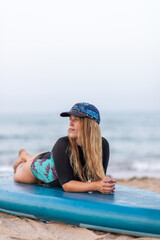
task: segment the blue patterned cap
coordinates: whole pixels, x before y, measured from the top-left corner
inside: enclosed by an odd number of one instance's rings
[[[97,108],[93,105],[88,103],[82,102],[83,103],[78,103],[73,106],[69,112],[64,112],[59,115],[63,117],[69,117],[67,116],[73,115],[79,117],[87,117],[95,121],[99,124],[100,122],[100,114]]]

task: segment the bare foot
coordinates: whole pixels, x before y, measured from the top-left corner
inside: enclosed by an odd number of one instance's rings
[[[23,151],[26,151],[24,149],[20,149],[19,152],[19,158],[20,156],[21,155]]]
[[[15,173],[18,166],[20,164],[23,162],[24,162],[28,161],[24,158],[23,159],[22,153],[24,152],[25,154],[25,150],[24,149],[20,149],[19,153],[19,157],[18,160],[13,166],[14,173]]]

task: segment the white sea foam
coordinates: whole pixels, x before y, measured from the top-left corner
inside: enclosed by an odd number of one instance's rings
[[[142,171],[159,171],[160,173],[160,161],[158,162],[134,162],[132,166],[133,170]]]
[[[13,172],[13,168],[10,166],[4,166],[0,167],[0,172]]]

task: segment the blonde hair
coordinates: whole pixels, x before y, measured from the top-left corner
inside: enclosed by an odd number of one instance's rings
[[[88,118],[79,118],[80,124],[78,135],[78,137],[80,140],[83,153],[85,161],[85,164],[83,168],[82,166],[79,154],[78,146],[75,139],[69,137],[70,149],[70,162],[73,169],[73,171],[74,175],[78,175],[79,178],[84,182],[89,180],[93,181],[97,181],[102,179],[105,175],[102,163],[102,142],[101,131],[99,126],[95,121]]]

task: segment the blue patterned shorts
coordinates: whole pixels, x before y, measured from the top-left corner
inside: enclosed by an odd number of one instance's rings
[[[39,156],[34,159],[31,165],[31,169],[32,173],[36,176],[36,178],[44,182],[45,183],[49,183],[59,178],[58,177],[55,167],[54,160],[52,155],[53,154],[48,152],[46,153],[40,154]],[[45,158],[45,154],[46,156],[50,156],[50,158]]]

